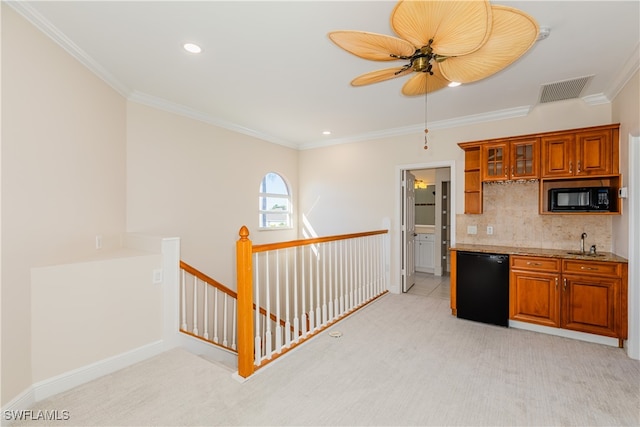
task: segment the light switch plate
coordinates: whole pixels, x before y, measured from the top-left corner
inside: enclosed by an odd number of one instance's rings
[[[161,269],[154,269],[153,272],[153,279],[152,279],[154,284],[158,284],[162,283],[163,277],[163,270]]]

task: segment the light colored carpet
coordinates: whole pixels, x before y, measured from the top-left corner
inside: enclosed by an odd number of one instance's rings
[[[50,422],[54,426],[303,425],[348,425],[581,426],[640,426],[640,362],[629,359],[621,349],[526,331],[481,324],[455,318],[450,315],[447,298],[406,294],[386,296],[330,329],[342,331],[343,337],[333,338],[324,333],[262,370],[246,383],[240,385],[225,369],[181,349],[176,349],[38,403],[33,410],[69,410],[71,420]],[[42,421],[19,424],[45,426]]]

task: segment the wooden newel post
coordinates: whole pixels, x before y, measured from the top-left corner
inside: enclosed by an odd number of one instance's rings
[[[246,378],[254,372],[253,303],[252,280],[252,243],[249,238],[249,231],[246,226],[242,226],[239,232],[240,237],[236,244],[237,284],[237,305],[238,349],[238,374],[242,377]]]

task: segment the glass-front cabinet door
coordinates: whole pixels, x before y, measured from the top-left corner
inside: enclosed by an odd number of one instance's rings
[[[508,163],[509,159],[509,144],[507,140],[503,142],[499,142],[483,144],[481,148],[482,152],[482,181],[496,181],[509,179],[509,167]]]
[[[530,138],[532,139],[519,140],[510,142],[510,175],[511,179],[530,179],[539,178],[539,145],[540,147],[539,138]]]
[[[525,139],[506,140],[483,144],[481,147],[482,151],[482,181],[498,181],[522,179],[532,179],[539,178],[539,169],[540,145],[539,138],[529,138]]]

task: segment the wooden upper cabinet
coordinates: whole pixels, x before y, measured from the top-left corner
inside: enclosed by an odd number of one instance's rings
[[[510,162],[510,177],[513,179],[532,179],[539,178],[540,138],[528,138],[526,139],[511,140],[509,154]]]
[[[541,139],[541,160],[542,168],[541,175],[543,178],[548,177],[560,177],[573,176],[574,170],[574,160],[575,136],[572,134],[562,134],[564,135],[543,136]]]
[[[498,181],[518,179],[534,179],[539,177],[539,138],[516,139],[510,139],[486,143],[481,147],[482,157],[482,181]]]
[[[618,127],[605,126],[590,129],[542,136],[541,141],[541,161],[542,165],[541,178],[554,178],[613,175],[618,173]]]
[[[603,175],[608,175],[613,173],[613,167],[612,156],[613,152],[611,130],[596,131],[579,133],[576,136],[576,146],[575,155],[577,163],[576,168],[576,176]]]
[[[509,179],[508,173],[509,167],[509,141],[501,141],[483,144],[481,148],[481,163],[482,181],[497,181]]]
[[[482,201],[483,203],[482,192],[481,170],[480,163],[480,147],[477,145],[465,146],[461,146],[465,151],[465,165],[464,174],[465,182],[464,195],[465,203],[464,214],[481,214],[483,210]]]
[[[539,213],[544,214],[567,214],[549,211],[547,194],[550,188],[589,186],[610,186],[616,193],[622,181],[619,172],[619,123],[575,129],[549,132],[478,141],[463,142],[458,144],[465,152],[465,214],[481,214],[483,210],[483,192],[482,183],[487,182],[519,180],[540,180],[539,201]],[[589,212],[590,215],[621,214],[620,205],[615,197],[616,203],[608,212]]]

